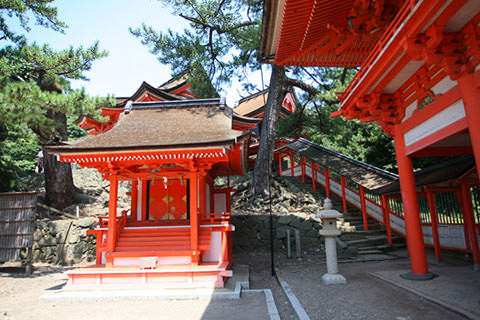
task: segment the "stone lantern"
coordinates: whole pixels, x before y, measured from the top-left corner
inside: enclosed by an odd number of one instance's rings
[[[344,216],[336,210],[332,209],[332,203],[330,199],[326,198],[324,204],[324,210],[321,210],[316,216],[322,220],[322,228],[319,233],[324,237],[325,243],[325,247],[327,268],[327,272],[322,277],[323,283],[327,285],[334,284],[345,284],[347,279],[338,273],[338,269],[336,245],[336,237],[340,235],[341,231],[337,229],[337,219]]]

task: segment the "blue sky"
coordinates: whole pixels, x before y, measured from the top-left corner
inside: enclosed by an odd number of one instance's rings
[[[132,1],[124,0],[84,0],[80,1],[64,0],[58,0],[53,3],[58,9],[58,17],[68,24],[65,34],[63,34],[34,25],[27,35],[28,40],[39,44],[48,43],[56,50],[60,50],[73,46],[89,46],[98,40],[101,48],[109,51],[109,56],[94,62],[92,69],[86,74],[90,81],[75,81],[71,86],[76,87],[84,86],[89,94],[104,96],[108,94],[114,94],[118,96],[128,96],[134,93],[142,81],[146,81],[156,87],[170,78],[170,68],[159,63],[155,56],[149,52],[147,47],[142,45],[139,40],[130,34],[128,27],[138,27],[143,22],[157,29],[165,30],[169,28],[179,32],[189,25],[180,18],[172,16],[169,10],[163,7],[159,1],[139,0]]]
[[[75,88],[84,86],[89,94],[103,96],[110,94],[117,96],[131,96],[144,80],[152,85],[157,86],[171,78],[170,67],[160,64],[154,55],[150,53],[147,47],[141,44],[139,39],[130,34],[128,27],[139,27],[144,22],[155,29],[165,31],[169,28],[179,33],[188,26],[187,22],[180,17],[172,15],[170,9],[162,6],[161,2],[153,0],[84,0],[80,1],[68,0],[58,0],[52,3],[58,8],[58,17],[69,25],[64,34],[33,25],[35,19],[31,19],[32,31],[26,35],[30,43],[34,41],[40,44],[47,43],[56,50],[60,50],[73,46],[89,46],[98,40],[101,48],[109,51],[109,56],[94,62],[91,71],[85,74],[91,81],[76,81],[71,84]],[[239,97],[239,86],[235,85],[227,93],[227,101],[231,106]],[[262,82],[258,76],[252,76],[252,81]],[[19,33],[25,34],[24,30],[18,29]]]

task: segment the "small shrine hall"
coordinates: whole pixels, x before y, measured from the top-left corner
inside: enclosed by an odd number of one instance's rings
[[[427,263],[412,163],[412,157],[423,157],[473,155],[477,166],[451,185],[461,191],[463,220],[468,234],[467,244],[473,256],[475,269],[480,269],[479,233],[479,221],[475,221],[472,208],[471,189],[479,185],[478,169],[480,158],[480,0],[393,0],[387,1],[353,0],[286,0],[282,1],[266,0],[265,5],[263,29],[259,56],[261,61],[278,65],[325,67],[359,67],[359,72],[344,92],[339,94],[340,109],[331,115],[369,122],[374,121],[389,135],[394,139],[405,219],[408,249],[411,261],[411,273],[402,276],[409,279],[430,279],[434,276],[429,271]]]
[[[117,98],[117,106],[103,109],[101,114],[108,118],[104,123],[85,118],[79,121],[80,126],[89,130],[91,135],[87,138],[49,149],[62,161],[96,169],[110,182],[108,217],[101,217],[97,228],[89,232],[97,237],[97,257],[95,266],[68,271],[68,286],[77,288],[118,284],[148,284],[178,288],[187,287],[222,287],[226,278],[231,276],[232,250],[231,233],[234,229],[230,214],[230,185],[217,186],[215,179],[220,176],[243,175],[247,169],[247,164],[249,133],[232,129],[232,111],[221,98],[203,99],[194,99],[185,78],[169,82],[157,88],[143,83],[134,95],[126,98]],[[129,181],[132,208],[127,212],[117,213],[118,181]]]

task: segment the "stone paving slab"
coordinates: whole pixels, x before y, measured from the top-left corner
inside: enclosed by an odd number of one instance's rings
[[[391,284],[402,288],[449,309],[464,315],[472,319],[480,319],[480,272],[473,270],[472,266],[464,265],[455,266],[447,265],[430,265],[429,270],[439,276],[429,281],[414,281],[401,278],[400,275],[410,272],[410,269],[400,270],[390,270],[373,272],[372,275]]]

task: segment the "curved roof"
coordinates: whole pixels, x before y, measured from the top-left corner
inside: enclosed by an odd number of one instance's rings
[[[233,130],[231,118],[225,114],[225,107],[220,103],[220,99],[199,99],[197,100],[188,100],[153,102],[133,103],[130,112],[126,111],[112,129],[104,133],[81,140],[74,141],[66,145],[50,148],[55,152],[59,153],[74,152],[87,152],[103,150],[115,150],[157,148],[173,148],[189,146],[203,146],[207,145],[224,146],[229,145],[244,134],[240,131]]]

